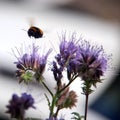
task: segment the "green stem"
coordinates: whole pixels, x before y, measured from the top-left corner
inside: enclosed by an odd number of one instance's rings
[[[53,93],[51,91],[43,81],[42,82],[42,83],[44,86],[48,91],[53,98]]]
[[[57,95],[56,93],[56,95],[52,97],[52,103],[50,111],[50,113],[49,117],[53,117],[54,115],[54,109],[56,101]]]
[[[60,93],[66,89],[78,76],[79,75],[77,75],[73,77],[71,81],[70,79],[69,82],[65,87],[60,90],[59,89],[59,93]]]
[[[83,90],[84,89],[83,91],[86,98],[85,103],[85,113],[84,117],[85,119],[83,120],[87,120],[88,106],[88,98],[90,93],[91,95],[92,90],[91,89],[91,85],[92,85],[90,81],[88,80],[86,80],[84,84]]]
[[[53,115],[54,106],[55,106],[56,99],[62,91],[63,91],[75,80],[78,76],[77,74],[75,77],[74,75],[70,81],[69,79],[69,82],[65,87],[60,90],[59,87],[59,85],[56,93],[56,94],[53,98],[51,108],[50,118],[52,116],[57,117],[59,110],[60,110],[58,106],[56,113]]]

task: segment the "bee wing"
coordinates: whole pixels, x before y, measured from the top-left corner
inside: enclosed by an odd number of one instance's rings
[[[28,18],[29,26],[33,26],[34,24],[35,19],[33,18]]]

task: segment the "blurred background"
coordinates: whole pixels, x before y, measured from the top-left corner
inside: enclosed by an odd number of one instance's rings
[[[6,119],[10,116],[5,113],[7,104],[13,93],[21,94],[22,92],[26,91],[34,95],[36,99],[36,106],[38,107],[37,111],[31,110],[28,111],[27,116],[30,116],[45,119],[48,114],[47,102],[44,98],[44,87],[40,86],[31,85],[31,88],[26,88],[24,84],[19,85],[17,80],[14,74],[15,69],[15,65],[12,63],[17,60],[13,54],[11,49],[19,46],[24,43],[29,43],[31,40],[27,35],[27,31],[31,24],[35,25],[41,28],[44,32],[44,37],[40,39],[36,40],[36,43],[44,48],[52,47],[57,51],[58,41],[59,43],[57,34],[59,34],[65,30],[69,32],[76,32],[78,36],[82,35],[86,39],[99,44],[102,44],[106,52],[113,55],[111,64],[105,75],[105,79],[102,84],[98,84],[98,86],[94,93],[90,95],[88,116],[88,120],[120,120],[120,93],[119,95],[120,87],[120,51],[119,45],[120,43],[120,0],[0,0],[0,54],[0,116],[0,120]],[[84,114],[84,101],[85,99],[83,95],[81,95],[80,88],[78,81],[75,81],[71,89],[75,89],[78,95],[79,102],[76,108],[73,109],[73,111],[78,111],[80,114]],[[53,76],[48,72],[46,72],[45,75],[48,86],[52,89],[54,85],[48,78],[52,79]],[[62,112],[59,114],[64,116],[66,120],[68,120],[71,118],[70,114],[72,111],[70,110],[64,110],[62,114]],[[40,109],[44,105],[47,107]]]

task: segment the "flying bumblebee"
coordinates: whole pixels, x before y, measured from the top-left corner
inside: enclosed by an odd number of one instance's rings
[[[28,33],[27,31],[29,37],[40,38],[43,36],[43,32],[40,28],[33,26],[32,26],[28,29]]]
[[[29,37],[40,38],[44,37],[43,36],[43,31],[39,28],[35,26],[33,26],[32,22],[33,24],[33,20],[31,19],[30,23],[31,23],[30,27],[27,32]]]

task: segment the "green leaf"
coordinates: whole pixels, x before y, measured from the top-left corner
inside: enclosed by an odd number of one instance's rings
[[[44,94],[47,100],[49,108],[50,111],[51,107],[50,101],[47,95],[45,94]]]
[[[77,120],[81,120],[85,117],[83,115],[82,117],[79,113],[75,112],[70,113],[74,115],[71,119]]]

